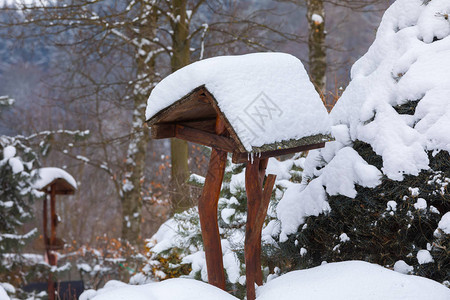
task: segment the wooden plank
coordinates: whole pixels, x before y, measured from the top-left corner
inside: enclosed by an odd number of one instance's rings
[[[315,134],[317,135],[306,136],[299,139],[289,139],[267,144],[257,147],[253,146],[251,152],[257,153],[261,153],[271,151],[283,149],[288,149],[295,148],[300,146],[317,144],[334,140],[332,136],[328,134]]]
[[[187,121],[183,121],[179,122],[179,126],[180,125],[200,130],[208,132],[214,134],[216,133],[216,118],[212,118],[208,119],[197,120]]]
[[[175,137],[181,139],[191,142],[200,144],[206,146],[212,147],[223,151],[230,152],[236,151],[237,147],[235,143],[232,139],[225,136],[221,136],[213,133],[198,129],[178,124],[159,124],[152,126],[151,135],[153,139],[171,138]],[[206,123],[199,122],[193,125],[199,127],[199,126]],[[212,121],[208,121],[208,126],[212,126],[209,123]],[[223,132],[226,134],[226,131]],[[186,123],[190,124],[189,122]]]
[[[204,86],[200,86],[189,93],[173,104],[157,113],[157,114],[147,121],[148,125],[152,126],[152,125],[160,123],[170,123],[193,120],[212,118],[216,117],[217,113],[204,93],[206,89]]]
[[[232,139],[226,137],[213,134],[200,130],[180,125],[176,125],[175,132],[175,137],[192,142],[200,144],[221,150],[227,152],[232,152],[236,149],[236,145]]]
[[[253,155],[258,157],[259,159],[263,159],[273,157],[289,154],[315,149],[322,148],[325,146],[325,142],[322,142],[322,143],[300,146],[288,149],[283,149],[275,150],[259,153],[254,153]],[[235,163],[245,163],[250,160],[249,159],[249,153],[235,152],[234,151],[232,158],[232,162]]]
[[[58,178],[54,180],[52,184],[54,185],[55,193],[57,195],[71,195],[75,193],[76,189],[68,182],[64,179],[62,178]]]
[[[56,195],[71,195],[75,193],[76,189],[69,183],[64,179],[62,178],[57,178],[43,188],[40,190],[46,193],[49,193],[48,190],[54,189],[55,196]]]
[[[172,138],[175,137],[175,125],[171,124],[159,124],[157,125],[153,125],[151,128],[151,138],[154,139]]]

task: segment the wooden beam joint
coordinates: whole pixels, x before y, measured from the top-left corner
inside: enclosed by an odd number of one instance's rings
[[[178,124],[159,124],[157,125],[153,125],[151,134],[153,139],[171,138],[175,137],[180,139],[210,147],[227,152],[233,152],[237,147],[235,143],[232,139],[225,136],[215,134],[201,130]]]

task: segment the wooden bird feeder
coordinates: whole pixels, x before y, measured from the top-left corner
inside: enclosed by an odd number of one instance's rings
[[[56,195],[73,195],[76,190],[76,182],[70,174],[63,170],[58,168],[42,168],[35,171],[39,174],[39,179],[33,184],[36,189],[45,193],[46,195],[43,200],[43,238],[45,246],[45,254],[48,260],[50,266],[57,266],[57,256],[54,251],[63,249],[65,242],[56,236],[56,229],[59,222],[56,212]],[[55,288],[52,276],[50,275],[48,282],[48,291],[49,299],[51,300],[55,299]],[[50,201],[50,236],[48,232],[48,201]]]
[[[227,98],[216,99],[214,93],[208,89],[207,85],[199,85],[180,99],[172,100],[171,104],[151,114],[147,121],[153,139],[176,138],[211,147],[212,151],[203,190],[198,203],[198,207],[207,266],[208,282],[225,290],[225,278],[217,213],[219,196],[227,162],[227,154],[231,152],[233,163],[246,163],[245,182],[247,197],[247,214],[245,244],[246,286],[248,300],[255,300],[255,284],[262,285],[263,278],[261,268],[261,233],[276,176],[270,173],[265,179],[265,172],[269,158],[323,147],[330,137],[326,132],[295,138],[285,135],[287,139],[276,142],[254,145],[252,140],[245,139],[255,133],[258,126],[248,121],[257,113],[251,113],[253,107],[262,115],[268,117],[262,131],[270,132],[270,127],[276,118],[290,117],[290,113],[277,112],[287,108],[276,104],[278,100],[263,93],[248,96],[254,101],[243,101],[241,111],[246,114],[247,118],[225,113],[222,108],[226,107]],[[147,113],[161,89],[167,88],[162,81],[152,93],[148,102]],[[328,115],[317,94],[318,107],[323,107],[322,117],[327,119]],[[171,80],[179,84],[183,84],[176,76],[182,69],[168,77],[175,75]],[[189,70],[191,64],[186,71],[194,75],[196,70]],[[221,73],[220,68],[213,68],[215,73]],[[251,84],[253,79],[249,76],[247,84]],[[267,113],[261,114],[261,110],[264,106]],[[314,90],[308,78],[309,89]],[[246,127],[248,132],[242,132]]]

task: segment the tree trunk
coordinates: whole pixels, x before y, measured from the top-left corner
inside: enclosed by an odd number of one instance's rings
[[[140,246],[142,241],[141,236],[142,210],[142,197],[141,192],[144,179],[145,160],[149,138],[148,128],[145,124],[145,112],[148,98],[154,83],[149,74],[154,74],[155,57],[148,56],[153,50],[150,46],[141,41],[136,52],[137,76],[138,81],[135,86],[134,91],[134,96],[131,137],[128,147],[126,163],[126,171],[122,186],[121,194],[122,206],[122,238],[135,245]],[[156,11],[151,11],[148,15],[148,8],[143,5],[141,15],[143,21],[139,30],[139,36],[135,39],[152,39],[156,34],[155,30],[157,21],[157,16]]]
[[[326,70],[327,66],[326,57],[325,39],[326,35],[325,30],[325,13],[323,0],[307,0],[307,18],[309,26],[309,36],[308,40],[309,52],[309,68],[311,79],[314,84],[316,89],[322,97],[325,93],[326,83]]]
[[[171,139],[171,194],[172,210],[175,214],[193,206],[194,204],[191,199],[189,189],[186,183],[189,175],[188,162],[188,145],[186,141],[175,139]],[[173,31],[172,38],[172,47],[171,66],[172,72],[174,72],[190,63],[190,42],[188,38],[189,32],[189,21],[187,18],[186,10],[187,0],[172,0],[172,14],[176,20],[171,20],[171,26]]]
[[[122,238],[136,245],[140,245],[141,235],[140,237],[141,229],[142,201],[141,192],[144,173],[145,161],[147,146],[149,140],[148,127],[144,126],[145,118],[146,97],[143,95],[136,95],[134,100],[133,125],[130,142],[128,148],[125,179],[122,188]]]

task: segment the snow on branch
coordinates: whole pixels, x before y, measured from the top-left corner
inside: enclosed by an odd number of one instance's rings
[[[0,96],[0,107],[3,106],[12,106],[14,103],[16,101],[8,96]]]

